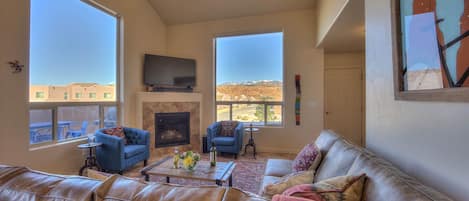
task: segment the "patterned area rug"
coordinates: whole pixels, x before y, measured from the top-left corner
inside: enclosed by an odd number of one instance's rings
[[[231,156],[227,155],[218,157],[218,161],[233,161],[236,163],[236,167],[233,173],[233,187],[238,188],[245,191],[254,193],[258,194],[261,183],[263,178],[263,174],[265,170],[266,162],[268,158],[277,158],[292,159],[294,156],[287,154],[265,154],[263,153],[258,155],[257,159],[255,159],[251,156],[241,156],[236,160]],[[206,185],[215,185],[214,183],[210,182],[201,181],[186,179],[171,178],[171,183],[183,185],[197,186]],[[144,167],[140,164],[135,167],[129,171],[124,174],[125,176],[143,179],[143,176],[140,175],[140,169]],[[150,181],[155,182],[165,182],[165,177],[150,176]],[[156,162],[160,160],[165,157],[161,157],[157,158],[150,158],[149,164]],[[208,154],[202,154],[202,160],[208,160]],[[227,186],[229,184],[223,184]]]

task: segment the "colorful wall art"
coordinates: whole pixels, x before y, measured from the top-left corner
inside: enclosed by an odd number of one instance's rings
[[[297,126],[301,124],[301,112],[300,114],[301,106],[301,85],[300,80],[301,82],[301,76],[299,75],[295,75],[295,84],[296,90],[295,107],[295,116],[296,124]]]
[[[401,45],[401,70],[400,68],[402,87],[404,91],[469,87],[469,0],[398,0],[400,30],[399,34]]]

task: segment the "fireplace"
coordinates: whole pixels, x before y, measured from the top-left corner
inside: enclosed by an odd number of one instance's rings
[[[178,112],[176,113],[155,113],[155,148],[182,145],[190,144],[190,112]]]

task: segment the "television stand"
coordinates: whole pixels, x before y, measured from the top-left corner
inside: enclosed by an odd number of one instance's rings
[[[184,88],[180,88],[174,87],[175,88],[167,87],[153,87],[152,90],[152,92],[178,92],[191,93],[193,92],[193,88],[189,87]]]

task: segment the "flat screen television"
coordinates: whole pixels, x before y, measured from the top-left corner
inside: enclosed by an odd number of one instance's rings
[[[144,80],[145,84],[149,86],[164,87],[176,87],[193,88],[196,83],[196,61],[193,59],[180,58],[156,55],[145,54],[144,63]]]

